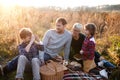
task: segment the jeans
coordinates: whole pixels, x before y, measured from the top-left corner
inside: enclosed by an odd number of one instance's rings
[[[4,74],[7,74],[12,72],[16,70],[17,68],[18,60],[19,56],[17,56],[15,57],[4,66],[6,67],[3,67]],[[53,58],[49,56],[51,55],[45,53],[44,58],[45,62],[46,61],[50,59],[51,59]]]
[[[4,75],[6,75],[11,72],[15,71],[17,69],[17,65],[19,56],[17,56],[15,57],[4,66],[3,69]]]
[[[115,65],[114,65],[108,61],[106,60],[102,60],[104,64],[104,67],[109,68],[107,67],[115,68]]]
[[[40,72],[39,74],[40,64],[41,64],[38,58],[32,58],[31,62],[28,60],[26,56],[22,55],[20,55],[18,59],[18,63],[17,68],[16,78],[22,78],[23,80],[24,69],[25,71],[26,64],[31,64],[33,73],[33,80],[40,80]]]
[[[37,58],[33,58],[31,62],[25,57],[27,56],[21,55],[20,55],[18,59],[17,71],[16,78],[22,78],[23,80],[23,76],[25,68],[27,64],[31,64],[32,68],[33,76],[33,80],[40,80],[40,74],[39,69],[40,71],[41,61]],[[44,55],[44,60],[46,61],[52,58],[53,57],[51,57],[47,54]]]

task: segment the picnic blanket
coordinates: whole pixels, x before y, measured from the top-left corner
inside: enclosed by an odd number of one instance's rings
[[[103,77],[99,75],[97,75],[85,73],[81,71],[75,71],[77,72],[73,72],[65,73],[65,74],[63,78],[63,80],[108,80]]]

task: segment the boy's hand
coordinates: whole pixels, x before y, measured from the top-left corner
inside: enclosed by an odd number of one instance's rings
[[[33,43],[35,41],[35,37],[32,33],[31,39],[31,43]]]
[[[38,35],[35,35],[35,39],[38,43],[40,41]]]
[[[31,39],[29,43],[25,48],[26,52],[29,52],[31,46],[35,40],[35,37],[32,33]]]
[[[81,49],[80,54],[83,54],[83,50],[82,51]]]

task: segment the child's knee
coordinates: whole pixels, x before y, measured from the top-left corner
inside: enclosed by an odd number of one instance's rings
[[[19,58],[19,60],[22,60],[26,59],[26,56],[22,55],[20,55]]]
[[[39,62],[39,59],[37,58],[33,58],[32,61],[32,63]]]

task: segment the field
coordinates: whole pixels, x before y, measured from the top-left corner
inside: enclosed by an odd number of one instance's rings
[[[87,23],[95,23],[97,27],[96,37],[95,35],[97,45],[96,46],[96,50],[100,52],[106,59],[110,61],[116,65],[119,65],[120,63],[120,12],[118,11],[95,11],[89,10],[91,11],[85,10],[74,10],[70,9],[62,10],[58,8],[48,8],[50,9],[44,8],[40,8],[26,7],[22,7],[18,6],[9,8],[10,9],[0,6],[0,64],[4,64],[13,57],[18,54],[17,51],[17,46],[20,42],[19,35],[19,30],[23,27],[28,27],[32,29],[34,33],[38,35],[40,38],[41,41],[44,34],[48,29],[55,28],[55,22],[56,18],[61,17],[65,17],[68,22],[67,29],[70,30],[71,30],[73,24],[77,22],[78,22],[84,25]]]

